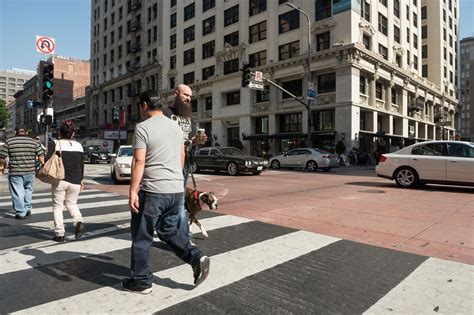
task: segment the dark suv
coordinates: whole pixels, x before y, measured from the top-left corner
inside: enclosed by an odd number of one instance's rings
[[[92,145],[88,146],[83,146],[84,154],[84,161],[88,163],[94,164],[102,162],[105,162],[110,163],[111,159],[111,155],[110,154],[107,150],[103,150],[100,146],[96,145]]]

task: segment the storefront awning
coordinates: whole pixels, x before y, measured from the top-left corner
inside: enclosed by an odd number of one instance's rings
[[[336,135],[336,131],[332,130],[327,130],[323,131],[312,131],[312,133],[311,133],[313,137],[316,136],[334,136]]]
[[[289,139],[300,138],[304,136],[305,134],[301,132],[289,132],[287,133],[278,133],[271,135],[270,134],[270,138],[277,139]]]

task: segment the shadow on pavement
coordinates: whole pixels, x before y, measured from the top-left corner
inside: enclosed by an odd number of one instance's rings
[[[424,185],[411,189],[414,190],[423,191],[442,192],[465,193],[474,193],[474,187],[453,186],[433,185]],[[376,182],[349,182],[344,184],[348,185],[361,186],[368,187],[387,188],[404,189],[408,189],[399,187],[394,183],[386,182],[388,183]]]

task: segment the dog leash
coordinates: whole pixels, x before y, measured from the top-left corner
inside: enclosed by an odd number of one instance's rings
[[[186,160],[188,167],[189,172],[191,176],[193,184],[193,190],[196,191],[197,191],[197,189],[195,179],[193,174],[191,165],[189,160],[189,156],[190,155],[186,154]]]

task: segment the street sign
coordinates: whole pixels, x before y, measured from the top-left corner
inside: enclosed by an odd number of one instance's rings
[[[54,54],[55,52],[55,39],[50,37],[44,36],[36,35],[36,51],[45,54]]]
[[[27,107],[31,109],[34,108],[42,108],[43,104],[42,103],[38,101],[28,100],[27,103]]]
[[[264,84],[254,83],[256,82],[250,82],[248,86],[249,88],[257,90],[264,91]]]
[[[315,100],[317,94],[315,90],[312,82],[308,82],[307,95],[308,100]]]
[[[263,73],[260,71],[255,71],[255,75],[254,80],[256,82],[263,82]]]

